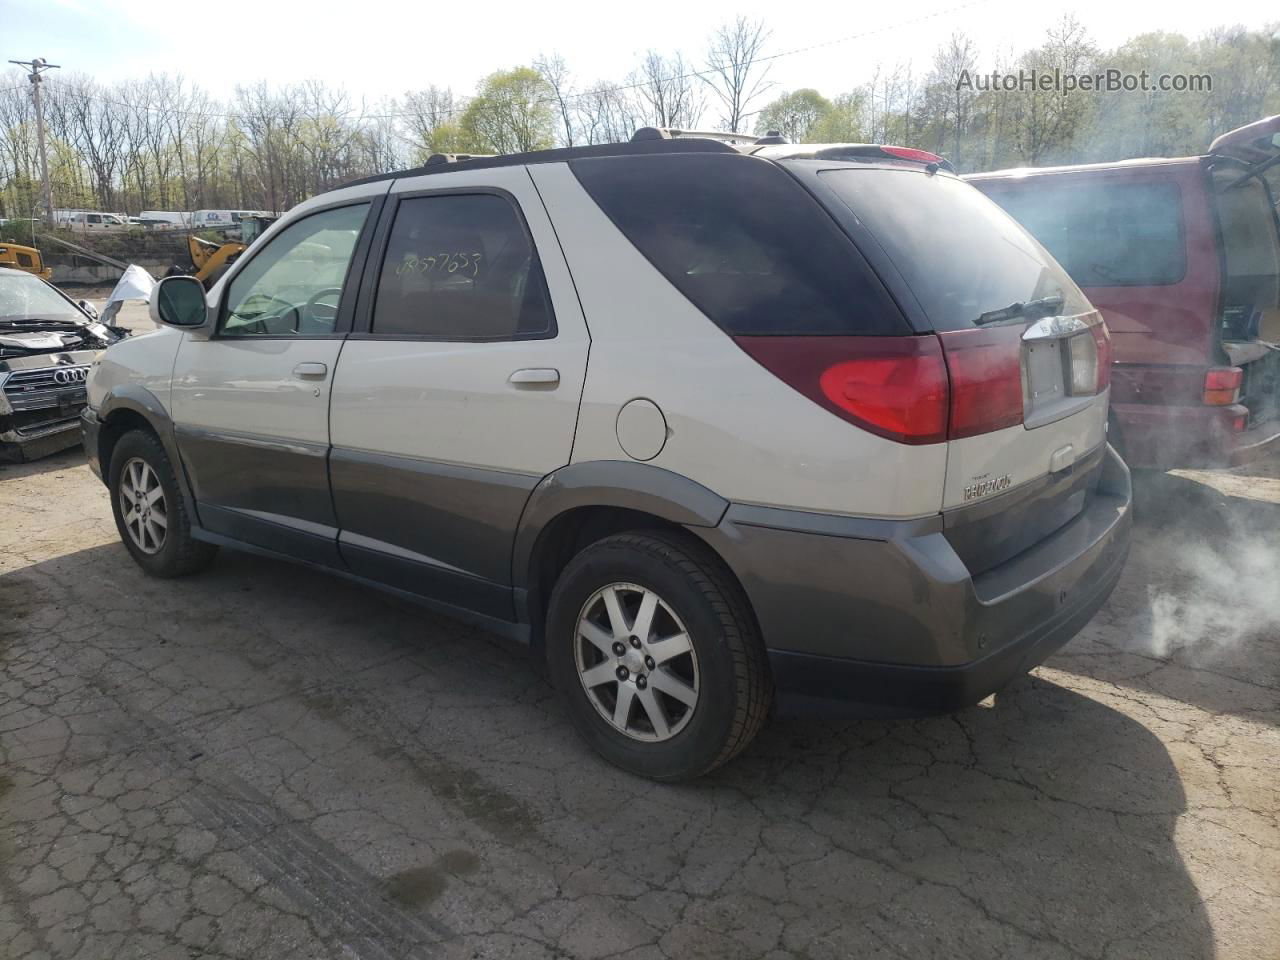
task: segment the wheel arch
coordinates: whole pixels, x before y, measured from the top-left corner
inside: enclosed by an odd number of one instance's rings
[[[192,517],[196,517],[194,501],[184,466],[177,447],[172,421],[165,407],[154,393],[137,384],[125,384],[112,389],[100,404],[97,413],[100,425],[97,454],[104,482],[109,485],[111,457],[119,439],[132,429],[145,429],[157,437],[170,461],[188,511]]]
[[[518,616],[530,626],[530,642],[536,649],[542,646],[547,600],[560,572],[581,548],[604,537],[628,530],[665,530],[688,533],[688,528],[716,528],[730,504],[713,491],[681,475],[651,465],[624,461],[595,461],[569,465],[543,479],[532,492],[520,520],[513,551],[512,576]],[[720,563],[741,589],[741,584],[729,563],[702,537],[696,538]]]

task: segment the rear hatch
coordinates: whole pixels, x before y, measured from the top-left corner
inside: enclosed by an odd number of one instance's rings
[[[919,333],[933,333],[939,342],[949,382],[946,477],[942,504],[949,540],[975,575],[1006,561],[1068,523],[1084,509],[1100,474],[1107,418],[1110,346],[1103,320],[1055,260],[1022,227],[973,187],[945,173],[915,165],[881,166],[850,164],[819,171],[815,191],[842,222],[874,265]]]
[[[1240,370],[1236,398],[1248,409],[1247,428],[1280,417],[1280,229],[1273,194],[1267,182],[1268,173],[1280,169],[1280,116],[1259,121],[1219,137],[1211,146],[1211,184],[1221,246],[1224,277],[1219,322],[1220,341],[1229,363]]]

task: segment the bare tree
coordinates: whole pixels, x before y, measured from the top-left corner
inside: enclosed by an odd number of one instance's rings
[[[570,74],[564,58],[557,53],[549,56],[541,55],[533,61],[533,68],[542,76],[548,87],[558,115],[561,132],[558,138],[564,146],[575,146],[575,128],[572,108],[570,103],[572,96],[570,89]]]
[[[962,146],[966,141],[973,118],[977,95],[972,83],[966,84],[961,81],[976,72],[977,46],[971,37],[958,31],[935,53],[932,70],[926,82],[926,109],[929,121],[936,127],[935,143],[938,150],[949,152],[952,164],[962,165]]]
[[[454,123],[461,110],[450,88],[432,85],[423,90],[408,92],[405,97],[404,116],[408,130],[409,140],[416,148],[419,160],[424,160],[433,153],[447,152],[438,141],[441,129]]]
[[[647,105],[650,123],[660,128],[696,129],[705,107],[704,88],[679,52],[668,58],[650,49],[637,69],[628,78],[628,84],[634,88],[641,101]]]
[[[624,142],[630,138],[637,128],[644,125],[643,109],[625,90],[601,80],[577,99],[577,114],[580,132],[583,142],[591,144]]]
[[[767,79],[769,64],[762,61],[762,52],[771,35],[763,21],[751,21],[740,15],[735,21],[721,25],[712,36],[707,56],[705,81],[720,102],[723,111],[721,121],[725,129],[731,132],[740,132],[751,113],[748,108],[752,102],[772,85]]]

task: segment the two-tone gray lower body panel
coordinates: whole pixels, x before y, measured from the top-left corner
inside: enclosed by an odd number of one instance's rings
[[[980,700],[1041,661],[1073,636],[1105,601],[1118,578],[1128,551],[1131,523],[1129,475],[1123,463],[1109,448],[1089,483],[1092,493],[1074,518],[1016,555],[974,577],[948,537],[945,516],[902,522],[845,518],[733,505],[716,528],[690,528],[721,554],[741,581],[761,627],[779,691],[796,697],[837,698],[923,711],[950,710]]]

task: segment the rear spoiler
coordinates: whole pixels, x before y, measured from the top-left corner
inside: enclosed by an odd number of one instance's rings
[[[1231,189],[1280,164],[1280,114],[1259,120],[1219,136],[1210,144],[1209,151],[1210,156],[1229,158],[1244,164],[1247,169],[1243,175],[1227,185],[1224,189]]]

